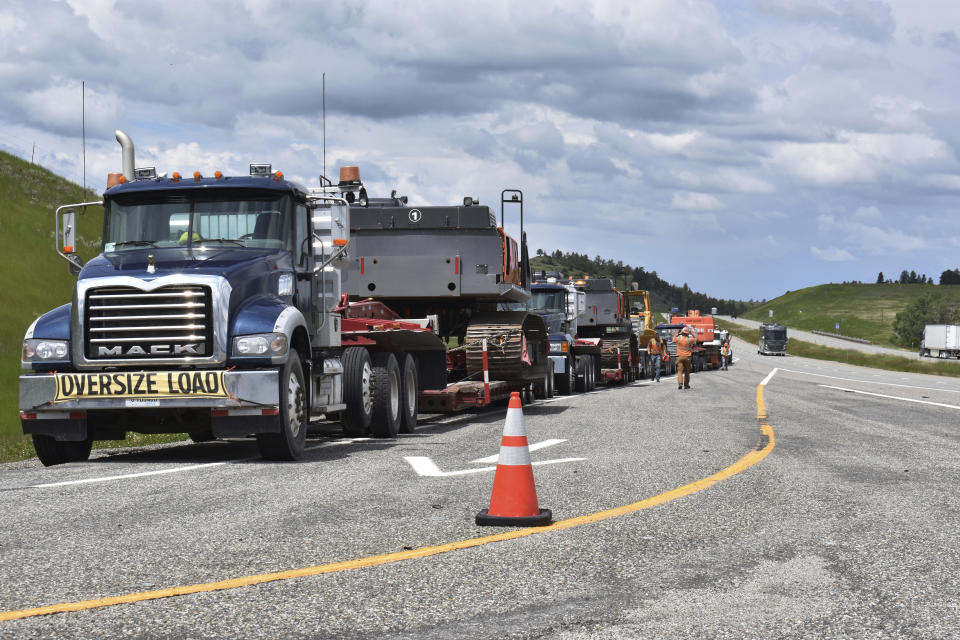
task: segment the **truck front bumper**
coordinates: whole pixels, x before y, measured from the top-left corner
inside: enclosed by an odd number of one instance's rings
[[[552,362],[552,371],[556,374],[563,374],[566,370],[567,355],[550,355],[549,357]]]
[[[175,412],[179,410],[209,411],[213,435],[217,437],[241,436],[253,433],[277,431],[279,427],[276,417],[279,412],[279,372],[273,369],[265,370],[239,370],[222,372],[224,397],[210,397],[185,393],[155,397],[148,394],[116,396],[80,397],[65,400],[58,396],[57,376],[50,374],[30,374],[20,376],[19,403],[21,422],[24,433],[50,435],[63,440],[82,440],[86,438],[88,414],[115,414],[122,411],[131,415],[130,423],[135,426],[137,414],[154,414]],[[146,372],[131,372],[134,376]]]

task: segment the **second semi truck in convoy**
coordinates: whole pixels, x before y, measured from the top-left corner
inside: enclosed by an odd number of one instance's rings
[[[388,203],[369,200],[356,172],[348,170],[338,185],[324,179],[320,188],[305,188],[265,165],[251,165],[249,176],[158,175],[153,168],[135,169],[133,141],[119,130],[124,170],[109,182],[102,201],[61,206],[55,213],[57,251],[78,277],[72,301],[40,316],[28,329],[23,342],[19,405],[23,431],[32,436],[40,460],[46,465],[87,459],[94,439],[121,439],[128,433],[189,433],[194,440],[255,435],[261,454],[268,459],[302,458],[311,416],[340,419],[347,434],[389,437],[416,425],[420,401],[431,397],[446,408],[478,405],[552,377],[544,322],[532,314],[497,314],[497,304],[505,300],[525,301],[529,294],[525,245],[507,236],[489,209],[466,201],[463,207],[410,209],[400,198]],[[104,216],[101,254],[84,266],[75,252],[75,211],[101,206]],[[378,300],[349,301],[345,291],[388,299],[395,309]],[[486,374],[495,380],[466,387],[456,381]],[[404,274],[418,281],[416,298],[405,288]],[[464,341],[463,349],[448,348],[449,340]],[[523,203],[519,191],[503,200]]]
[[[630,316],[627,294],[616,289],[612,280],[608,278],[578,279],[573,282],[574,286],[585,294],[584,308],[578,321],[578,339],[596,343],[601,349],[600,369],[597,373],[601,380],[608,382],[625,383],[641,377],[645,370],[641,364],[637,335],[634,331]]]
[[[553,362],[557,389],[564,394],[591,390],[601,383],[626,383],[642,376],[647,371],[638,344],[638,335],[630,321],[626,296],[614,287],[612,280],[606,278],[567,280],[552,278],[532,284],[533,296],[526,308],[544,318],[550,332],[551,358]]]
[[[579,320],[585,309],[585,294],[568,282],[551,277],[545,281],[534,282],[532,286],[532,298],[526,305],[526,309],[541,316],[546,324],[549,333],[551,362],[557,391],[564,395],[579,391],[587,391],[593,388],[601,354],[599,346],[592,341],[578,340]]]

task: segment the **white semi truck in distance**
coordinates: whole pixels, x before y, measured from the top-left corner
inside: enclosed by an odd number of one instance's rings
[[[920,351],[920,356],[940,358],[960,358],[960,326],[943,324],[925,325]]]

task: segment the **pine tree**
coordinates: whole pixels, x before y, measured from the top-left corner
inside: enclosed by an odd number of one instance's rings
[[[940,277],[939,285],[951,285],[960,284],[960,270],[956,269],[948,269],[943,271]]]
[[[883,284],[885,280],[884,279],[884,275],[882,271],[880,271],[877,278],[876,283],[879,284]]]

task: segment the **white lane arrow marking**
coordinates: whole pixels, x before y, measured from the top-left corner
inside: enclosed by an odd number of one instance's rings
[[[566,442],[566,439],[549,439],[538,443],[527,445],[530,452],[565,442]],[[494,463],[498,461],[499,453],[487,457],[469,461],[472,463]]]
[[[405,457],[405,459],[420,476],[440,477],[465,475],[490,471],[494,471],[497,467],[483,467],[452,471],[441,471],[429,457]],[[532,462],[533,466],[540,465],[553,464],[586,460],[583,458],[565,458],[551,460]]]

